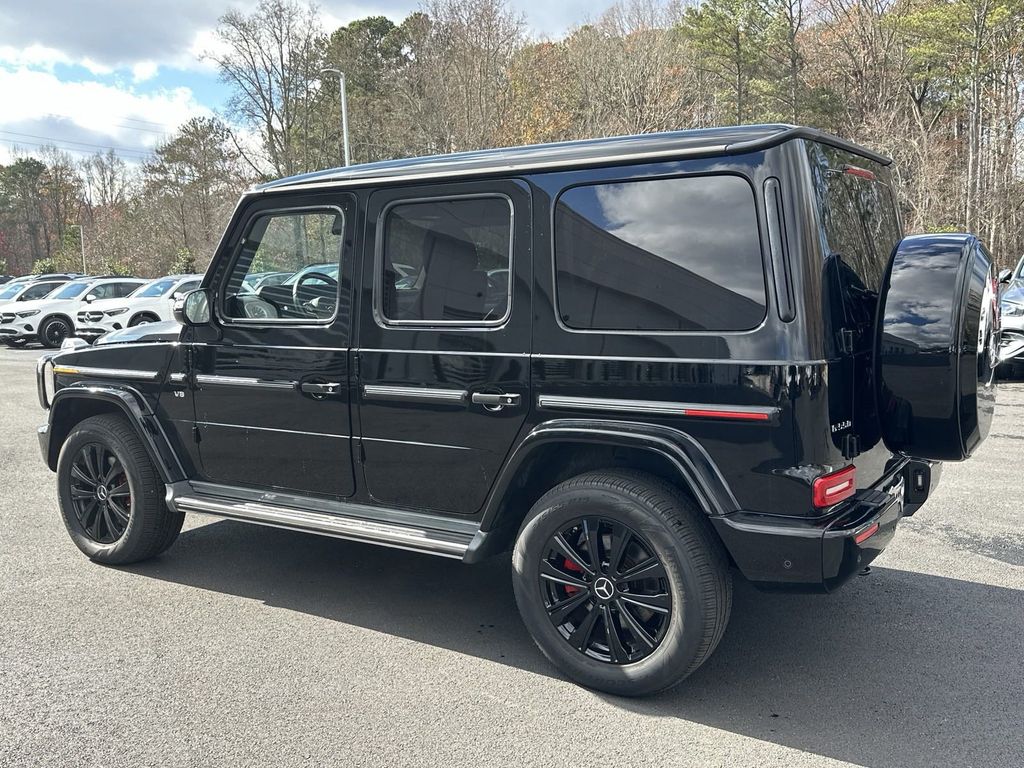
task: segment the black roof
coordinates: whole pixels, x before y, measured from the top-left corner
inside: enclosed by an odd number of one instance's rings
[[[737,154],[765,149],[795,138],[808,138],[842,148],[886,165],[890,163],[890,159],[867,149],[815,129],[784,124],[766,124],[710,128],[532,145],[382,161],[297,175],[269,182],[253,189],[257,192],[302,185],[429,176],[469,175],[548,170],[557,170],[562,167],[662,159],[678,156]]]

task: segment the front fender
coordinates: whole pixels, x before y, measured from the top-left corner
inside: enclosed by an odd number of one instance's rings
[[[64,441],[74,426],[85,418],[101,413],[120,412],[134,427],[166,484],[186,479],[186,474],[159,421],[141,393],[130,386],[118,383],[99,383],[83,381],[72,383],[56,391],[50,408],[47,429],[39,437],[45,443],[41,446],[49,468],[55,471],[59,454]]]

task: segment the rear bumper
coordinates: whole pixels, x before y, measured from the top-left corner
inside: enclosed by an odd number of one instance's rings
[[[894,475],[887,476],[876,488],[862,491],[826,517],[813,519],[783,517],[741,512],[710,518],[737,566],[746,578],[762,589],[774,591],[821,592],[833,591],[875,559],[890,542],[901,518],[919,508],[938,481],[939,469],[924,462],[910,461]],[[925,476],[926,489],[921,489],[921,476],[914,475],[924,465],[929,469]],[[910,484],[916,481],[917,488],[909,492]]]

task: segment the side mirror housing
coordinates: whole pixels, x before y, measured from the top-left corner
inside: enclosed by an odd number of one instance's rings
[[[1004,269],[999,272],[998,277],[998,282],[1001,284],[1009,283],[1012,275],[1012,271],[1008,269]]]
[[[205,289],[196,289],[186,294],[182,300],[175,302],[173,313],[176,320],[183,325],[192,327],[199,326],[204,326],[210,323],[211,316],[210,312],[209,291]]]
[[[90,293],[85,296],[85,299],[84,299],[86,303],[90,303],[94,302],[97,298],[96,294]]]

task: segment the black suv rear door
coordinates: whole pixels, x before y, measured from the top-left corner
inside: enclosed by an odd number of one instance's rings
[[[531,255],[530,196],[525,183],[507,180],[494,182],[469,182],[379,190],[369,197],[359,328],[358,393],[361,450],[368,493],[373,500],[390,506],[424,508],[450,513],[471,514],[479,510],[529,410],[529,375]]]

